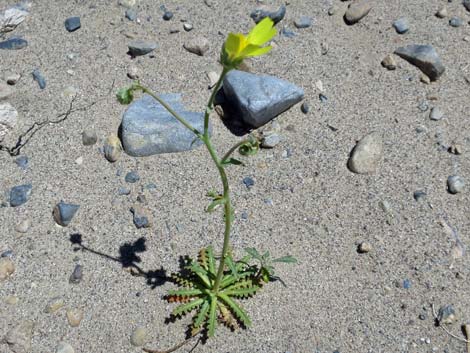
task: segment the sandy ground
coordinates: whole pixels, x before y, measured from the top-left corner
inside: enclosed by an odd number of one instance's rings
[[[234,252],[241,254],[244,247],[254,246],[280,256],[289,253],[300,259],[298,265],[279,265],[278,272],[288,287],[275,282],[244,304],[254,323],[252,328],[231,333],[223,327],[204,345],[198,345],[192,352],[250,353],[255,352],[465,352],[465,345],[435,326],[430,305],[454,304],[458,319],[449,329],[463,339],[460,325],[470,320],[469,255],[453,256],[456,239],[438,223],[443,219],[456,230],[464,246],[470,242],[468,189],[454,196],[446,191],[447,176],[455,174],[470,180],[468,113],[469,42],[462,39],[470,34],[469,17],[460,1],[428,0],[377,0],[368,16],[354,26],[346,26],[342,18],[348,2],[291,0],[281,24],[298,32],[294,38],[276,37],[273,52],[251,62],[252,71],[284,78],[302,87],[312,111],[304,115],[297,106],[278,117],[284,142],[272,150],[265,150],[247,161],[247,167],[230,169],[236,213],[233,237]],[[68,341],[77,352],[141,352],[130,344],[130,335],[138,325],[149,330],[149,344],[163,349],[184,338],[186,318],[169,325],[164,322],[173,307],[161,299],[171,283],[156,286],[123,270],[122,264],[96,252],[119,259],[122,247],[144,237],[146,250],[136,254],[143,270],[177,270],[179,256],[196,254],[199,247],[221,244],[221,217],[205,214],[207,189],[219,187],[218,177],[204,148],[187,153],[134,158],[125,155],[113,165],[105,160],[99,150],[108,135],[117,131],[124,108],[114,100],[115,89],[131,82],[125,75],[130,64],[135,64],[145,73],[142,80],[158,92],[182,92],[188,109],[202,111],[208,96],[206,72],[219,68],[217,61],[220,48],[228,31],[247,32],[253,23],[248,14],[257,6],[257,2],[211,0],[211,8],[202,1],[168,1],[163,4],[176,15],[170,22],[163,21],[159,1],[141,0],[138,5],[140,24],[128,21],[117,1],[34,1],[29,18],[14,31],[30,41],[27,49],[0,52],[0,75],[12,70],[23,75],[9,101],[20,113],[19,125],[4,143],[11,144],[34,122],[54,119],[68,108],[71,99],[63,94],[67,87],[79,89],[75,107],[88,107],[72,114],[63,123],[46,126],[20,151],[29,158],[29,168],[23,172],[6,152],[0,152],[0,195],[8,194],[11,187],[30,182],[34,186],[30,199],[24,206],[0,208],[0,251],[13,250],[16,273],[0,285],[0,337],[22,320],[34,320],[33,352],[53,352],[58,342]],[[403,44],[433,44],[447,69],[440,81],[427,85],[419,82],[420,71],[399,58],[396,71],[388,71],[380,66],[381,59]],[[355,175],[345,166],[355,142],[371,131],[383,132],[385,147],[383,162],[375,175]],[[143,192],[156,221],[152,229],[135,229],[129,209]],[[69,308],[80,307],[86,315],[78,328],[69,327],[63,309],[54,314],[43,313],[47,302],[59,295]],[[80,209],[68,228],[57,227],[52,218],[52,207],[61,200],[80,205]],[[132,60],[126,53],[129,40],[125,34],[158,42],[153,58],[146,56]],[[183,43],[196,34],[210,39],[211,49],[203,58],[183,50]],[[236,140],[214,115],[214,141],[220,151],[228,149]],[[449,14],[462,17],[466,23],[457,29],[433,15],[441,5],[447,5]],[[446,112],[443,121],[431,121],[417,106],[424,100]],[[90,127],[98,131],[99,143],[91,147],[82,146],[81,132]],[[390,24],[402,15],[410,19],[411,31],[399,36]],[[82,28],[69,34],[62,23],[69,16],[81,16]],[[314,26],[297,31],[292,22],[302,14],[314,17]],[[68,282],[76,263],[83,265],[83,280],[77,285]],[[30,73],[38,67],[47,80],[47,88],[41,91]],[[457,157],[440,147],[456,140],[465,151]],[[135,169],[142,179],[136,184],[125,184],[124,175]],[[14,231],[17,224],[25,219],[31,220],[32,226],[25,235]],[[82,251],[69,240],[77,232],[91,251]],[[372,244],[372,252],[359,255],[356,245],[364,240]],[[328,101],[321,104],[315,82],[321,79]],[[419,202],[412,199],[414,190],[426,190],[427,199]],[[120,185],[132,188],[130,196],[118,196]],[[250,190],[241,182],[248,175],[256,181]],[[193,23],[193,32],[183,31],[181,19]],[[18,296],[16,306],[4,303],[7,296]],[[333,3],[339,10],[331,17],[327,10]],[[392,209],[385,212],[379,204],[387,201]],[[154,191],[143,189],[149,182],[158,186]],[[327,44],[329,53],[322,55],[322,42]],[[404,280],[410,280],[411,288],[403,288]],[[6,345],[0,345],[0,352],[10,352]],[[1,9],[12,3],[0,0]],[[269,1],[274,8],[280,1]],[[81,166],[74,161],[82,156]],[[169,34],[174,27],[181,32]],[[76,53],[72,61],[66,55]]]

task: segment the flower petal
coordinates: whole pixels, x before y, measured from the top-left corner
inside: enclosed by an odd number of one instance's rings
[[[250,32],[247,37],[248,44],[262,45],[269,41],[274,37],[276,33],[276,29],[273,27],[274,23],[269,17],[266,17],[258,23]]]
[[[243,34],[239,33],[235,34],[233,33],[229,33],[224,46],[227,53],[232,57],[236,57],[244,48],[246,44],[246,38]]]
[[[243,58],[250,57],[259,56],[264,54],[268,52],[272,49],[272,46],[269,46],[261,47],[257,45],[253,45],[249,44],[240,54],[240,56],[245,57]]]

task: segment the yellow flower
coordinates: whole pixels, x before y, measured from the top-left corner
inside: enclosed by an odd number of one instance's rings
[[[240,33],[229,33],[226,41],[222,49],[221,58],[223,65],[229,67],[237,67],[245,58],[262,55],[270,51],[273,47],[269,46],[262,46],[272,39],[276,33],[276,29],[273,27],[274,23],[269,17],[266,17],[253,28],[247,36]]]

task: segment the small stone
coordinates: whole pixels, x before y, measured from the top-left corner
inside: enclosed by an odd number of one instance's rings
[[[7,84],[1,83],[0,84],[0,100],[4,100],[4,99],[8,98],[14,94],[15,90]]]
[[[9,50],[19,50],[24,48],[28,46],[28,44],[27,40],[21,38],[15,37],[14,37],[1,42],[0,43],[0,49]]]
[[[427,315],[423,313],[422,313],[421,314],[420,313],[418,317],[420,320],[424,320],[423,321],[427,319]]]
[[[16,109],[9,103],[0,104],[0,141],[2,141],[5,136],[12,130],[13,130],[17,123],[18,119],[18,113]]]
[[[268,17],[272,19],[274,23],[275,24],[276,24],[281,21],[284,17],[286,13],[286,7],[285,5],[281,5],[277,11],[269,11],[269,9],[265,8],[260,8],[256,9],[251,12],[250,17],[256,22],[254,23],[259,23],[260,21],[266,17]]]
[[[440,18],[444,18],[448,16],[447,8],[446,7],[443,7],[439,8],[435,15],[436,15],[436,17]]]
[[[275,133],[271,133],[263,137],[261,144],[261,147],[266,148],[273,148],[276,146],[281,142],[281,138],[279,134]]]
[[[421,74],[420,77],[420,81],[425,84],[430,84],[431,82],[430,78],[426,75],[425,74]]]
[[[296,37],[297,33],[285,26],[281,29],[281,30],[280,34],[285,37],[290,38]]]
[[[150,228],[152,225],[152,218],[149,212],[141,206],[137,204],[130,209],[133,214],[133,221],[135,225],[138,229],[143,228]]]
[[[435,49],[430,45],[407,45],[409,46],[401,47],[397,48],[394,53],[417,67],[431,79],[431,81],[435,81],[444,73],[445,69]]]
[[[191,31],[193,29],[193,25],[190,23],[184,23],[183,25],[183,29],[187,32]]]
[[[135,56],[142,56],[147,54],[153,51],[157,48],[157,44],[153,42],[141,40],[134,40],[128,44],[129,51],[130,55]]]
[[[460,144],[453,141],[449,147],[448,149],[449,153],[456,154],[454,155],[459,155],[463,154],[463,148]]]
[[[15,230],[20,233],[27,233],[31,225],[31,223],[29,219],[25,219],[16,225]]]
[[[433,107],[430,112],[429,117],[430,119],[434,121],[438,121],[442,119],[444,117],[444,113],[437,107]]]
[[[83,277],[83,266],[79,264],[77,264],[74,269],[72,273],[69,278],[69,282],[75,284],[76,284],[80,283]]]
[[[57,345],[56,349],[56,353],[75,353],[74,349],[73,348],[70,344],[64,342],[61,342]]]
[[[164,12],[163,17],[164,20],[167,21],[171,20],[173,17],[174,16],[172,12],[167,10],[167,11]]]
[[[21,185],[13,187],[10,191],[10,206],[12,207],[16,207],[22,205],[27,202],[31,193],[32,189],[32,185],[30,184],[23,184],[25,185]]]
[[[407,19],[405,18],[399,18],[393,22],[393,26],[398,34],[403,34],[409,31],[409,23]]]
[[[413,198],[417,201],[425,200],[427,196],[426,192],[419,190],[418,190],[413,193]]]
[[[385,68],[389,70],[395,70],[397,66],[396,62],[393,56],[389,54],[381,61],[381,65]]]
[[[91,146],[95,144],[96,144],[98,138],[95,130],[89,129],[82,131],[82,141],[83,145],[87,146]]]
[[[140,76],[140,70],[137,66],[133,65],[130,65],[127,71],[127,75],[129,78],[134,80],[139,78]]]
[[[459,18],[454,16],[449,21],[449,25],[456,28],[462,26],[463,24],[463,20]]]
[[[68,309],[66,313],[66,315],[68,322],[71,327],[78,327],[83,319],[84,316],[83,311],[77,308],[72,308],[74,309]]]
[[[309,113],[310,109],[309,104],[307,102],[303,102],[300,108],[301,108],[301,112],[304,114],[305,114]]]
[[[321,92],[323,92],[324,89],[323,84],[321,80],[319,80],[315,82],[315,87]]]
[[[196,36],[184,44],[183,47],[188,51],[192,53],[197,55],[202,56],[209,50],[209,44],[210,44],[207,38],[200,36]]]
[[[17,73],[11,73],[6,76],[6,80],[7,84],[12,85],[13,85],[17,84],[21,77],[21,75]]]
[[[136,171],[130,171],[132,172],[128,172],[125,177],[125,181],[128,183],[135,183],[139,181],[140,180],[140,176],[138,175]]]
[[[48,302],[44,310],[44,312],[48,314],[52,314],[56,312],[66,305],[63,299],[59,297],[54,297]]]
[[[211,71],[207,73],[207,76],[209,80],[209,87],[210,89],[214,87],[217,83],[220,77],[220,76],[217,72]]]
[[[439,325],[446,324],[451,324],[455,322],[457,318],[456,317],[455,310],[453,306],[451,305],[443,305],[445,306],[441,306],[438,312],[437,319]]]
[[[128,20],[133,21],[135,21],[137,18],[137,11],[134,9],[127,9],[125,12],[125,16]]]
[[[44,77],[38,69],[35,69],[32,73],[33,78],[38,84],[40,88],[41,89],[45,89],[46,85],[46,81]]]
[[[344,19],[347,24],[350,25],[354,24],[358,22],[369,13],[372,7],[371,2],[368,0],[355,0],[349,5],[347,10],[344,16]]]
[[[426,112],[429,108],[429,103],[427,101],[423,101],[418,105],[418,109],[422,112]]]
[[[447,184],[449,193],[454,194],[455,194],[459,193],[463,191],[465,186],[465,182],[463,178],[459,176],[453,175],[455,176],[449,176],[447,180]]]
[[[328,99],[329,98],[325,95],[321,93],[320,92],[319,97],[320,101],[323,103],[327,103]]]
[[[5,303],[9,305],[15,305],[19,302],[19,298],[15,296],[7,296],[5,299]]]
[[[3,339],[3,342],[7,344],[12,353],[27,353],[31,352],[31,342],[33,331],[34,325],[33,321],[26,320],[21,322],[8,331],[6,335]]]
[[[11,276],[15,271],[15,266],[12,260],[8,257],[1,257],[0,260],[0,282],[5,280]]]
[[[54,208],[53,212],[53,216],[56,223],[64,227],[69,225],[80,206],[78,205],[72,204],[68,204],[61,201],[61,202],[57,204]]]
[[[7,32],[13,31],[18,25],[22,23],[29,14],[28,10],[29,4],[26,2],[21,2],[4,10],[0,12],[0,34],[3,34]]]
[[[105,143],[104,146],[104,153],[105,157],[108,161],[112,163],[117,161],[119,158],[121,154],[122,149],[120,140],[119,139],[116,135],[112,134],[107,138]]]
[[[127,188],[123,187],[120,187],[118,190],[118,194],[122,196],[123,195],[129,195],[131,192],[131,190]]]
[[[9,258],[13,258],[14,254],[12,250],[7,250],[5,251],[0,254],[0,258],[6,257]]]
[[[72,32],[78,30],[81,26],[80,17],[70,17],[65,20],[65,27],[68,32]]]
[[[134,346],[139,347],[144,345],[148,340],[148,335],[147,330],[143,327],[137,327],[132,333],[130,340],[131,344]]]
[[[372,251],[372,245],[370,243],[366,242],[361,242],[358,247],[358,252],[361,253],[367,253],[371,251]]]
[[[245,186],[249,189],[254,186],[255,182],[253,178],[249,177],[244,177],[242,181]]]
[[[127,8],[131,8],[135,6],[137,1],[138,0],[119,0],[119,5]]]
[[[308,16],[302,15],[304,16],[301,16],[297,19],[294,22],[295,27],[299,29],[307,28],[311,26],[312,24],[312,18]]]
[[[360,174],[371,174],[375,173],[378,166],[383,157],[383,144],[381,135],[376,132],[372,132],[361,139],[354,148],[348,161],[348,166],[351,171]]]
[[[409,279],[405,279],[403,282],[403,288],[406,289],[410,289],[412,285],[411,281]]]
[[[145,195],[143,194],[139,194],[137,197],[137,202],[144,204],[147,204],[147,199]]]

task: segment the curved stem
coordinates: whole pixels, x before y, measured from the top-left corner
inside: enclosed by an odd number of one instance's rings
[[[244,144],[250,142],[250,139],[245,139],[243,140],[242,140],[230,148],[228,152],[222,157],[221,161],[222,163],[229,159],[229,158],[234,151],[235,153],[235,150]]]
[[[209,132],[209,116],[214,107],[214,103],[215,97],[222,83],[224,78],[226,75],[230,70],[229,68],[224,67],[222,72],[212,92],[205,112],[204,121],[204,136],[208,138]]]

